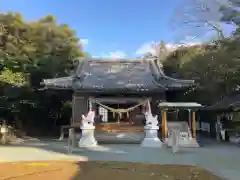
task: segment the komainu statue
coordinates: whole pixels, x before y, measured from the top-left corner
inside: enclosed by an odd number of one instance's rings
[[[82,115],[82,120],[80,129],[81,128],[82,129],[83,128],[94,127],[94,123],[95,113],[94,111],[89,111],[87,115],[88,116]]]
[[[141,144],[141,146],[146,147],[162,147],[162,143],[158,137],[158,132],[159,128],[158,121],[158,117],[157,115],[153,117],[151,111],[145,114],[146,121],[146,124],[144,130],[145,128],[145,137]]]
[[[148,113],[149,114],[145,114],[146,122],[146,126],[151,127],[159,127],[158,124],[158,116],[157,115],[153,117],[153,115]]]
[[[95,128],[94,124],[95,112],[93,111],[89,111],[87,115],[87,116],[82,115],[82,122],[80,127],[82,131],[82,135],[79,142],[79,147],[92,147],[97,145],[97,142],[94,136],[94,132]]]

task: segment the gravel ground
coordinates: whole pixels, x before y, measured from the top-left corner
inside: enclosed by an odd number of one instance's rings
[[[67,153],[67,149],[66,142],[61,142],[53,140],[30,140],[23,143],[10,146],[0,146],[0,162],[29,161],[58,160],[97,161],[110,161],[137,162],[155,164],[173,164],[196,165],[206,169],[221,177],[231,180],[239,180],[240,174],[240,148],[232,145],[221,143],[206,143],[205,147],[195,148],[182,148],[177,154],[173,154],[171,150],[164,147],[160,149],[150,148],[143,148],[136,144],[130,144],[126,145],[122,144],[107,144],[93,148],[73,148],[73,154],[69,155]]]

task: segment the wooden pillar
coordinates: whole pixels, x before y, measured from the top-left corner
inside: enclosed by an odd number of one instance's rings
[[[63,140],[64,138],[64,128],[62,126],[60,129],[60,136],[59,140]]]
[[[121,114],[122,117],[122,114],[120,113],[118,113],[117,116],[117,123],[120,124],[120,114]],[[119,103],[118,105],[118,110],[119,108]]]
[[[72,99],[72,116],[70,121],[70,125],[74,124],[76,115],[75,112],[76,101],[75,98],[75,94],[73,94]]]
[[[192,131],[192,113],[191,109],[188,109],[188,124],[191,131]]]
[[[195,111],[192,111],[192,137],[195,138],[196,138],[196,118]]]
[[[75,92],[74,94],[72,110],[73,115],[72,115],[73,117],[73,121],[72,119],[73,124],[80,124],[82,119],[82,115],[88,113],[88,96],[84,95],[85,94],[80,94]]]
[[[92,111],[93,109],[93,104],[91,100],[90,99],[89,97],[88,101],[89,105],[88,103],[88,111]]]
[[[70,128],[69,130],[68,143],[68,153],[72,154],[72,148],[75,148],[76,146],[76,141],[75,132],[74,128]]]
[[[166,138],[167,130],[167,120],[166,109],[162,109],[161,113],[162,117],[162,137],[163,139]]]
[[[221,122],[220,121],[221,117],[219,116],[217,116],[216,127],[215,126],[216,130],[216,140],[219,141],[221,140],[220,133],[221,133],[220,130]]]

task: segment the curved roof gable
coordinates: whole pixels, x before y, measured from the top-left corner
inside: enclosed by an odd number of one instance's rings
[[[179,88],[192,86],[195,82],[191,80],[180,80],[169,77],[164,74],[162,70],[155,61],[137,60],[131,60],[119,59],[115,60],[89,59],[85,59],[80,61],[78,67],[73,76],[54,79],[44,80],[45,87],[54,88],[72,88],[77,91],[100,92],[119,91],[130,92],[156,92]]]

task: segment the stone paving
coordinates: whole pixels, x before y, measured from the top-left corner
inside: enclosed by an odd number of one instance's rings
[[[177,154],[173,154],[171,149],[163,148],[159,149],[153,148],[144,148],[136,144],[130,144],[126,145],[122,144],[111,144],[103,145],[93,148],[73,148],[73,154],[69,155],[67,153],[67,147],[66,142],[62,142],[50,140],[43,140],[41,141],[31,141],[25,142],[19,145],[9,146],[0,146],[0,162],[4,162],[40,160],[83,160],[81,161],[90,160],[122,161],[131,162],[138,162],[160,164],[180,164],[197,165],[206,169],[216,174],[229,180],[239,180],[240,174],[240,148],[236,146],[227,144],[220,143],[211,144],[198,148],[181,148]]]

